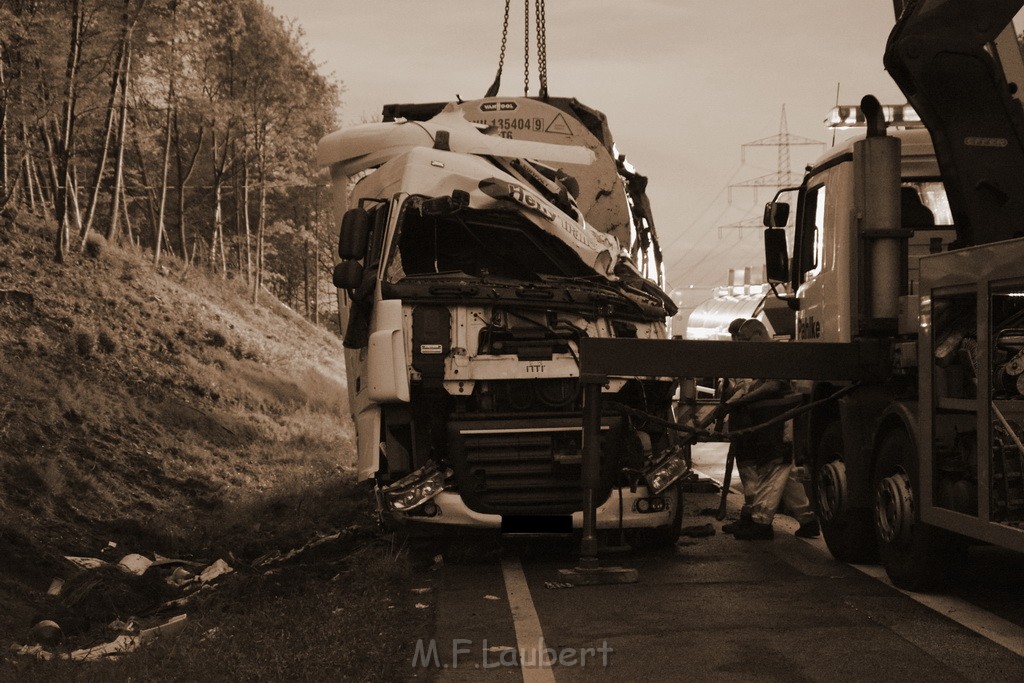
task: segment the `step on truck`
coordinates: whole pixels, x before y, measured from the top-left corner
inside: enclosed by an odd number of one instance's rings
[[[339,294],[351,410],[356,429],[358,479],[372,484],[381,520],[414,535],[436,536],[479,529],[509,533],[571,533],[582,524],[580,340],[587,337],[665,339],[675,306],[664,291],[660,251],[643,178],[615,150],[604,116],[571,98],[494,97],[464,102],[386,106],[382,122],[338,130],[320,140],[317,161],[331,170],[335,214],[340,218],[338,261],[333,278]],[[602,416],[601,441],[603,456],[597,515],[598,527],[640,546],[675,542],[682,520],[682,494],[676,480],[687,472],[686,452],[665,429],[639,424],[613,411]],[[669,418],[675,384],[668,378],[614,380],[603,389],[606,399]]]
[[[796,449],[812,470],[812,488],[827,545],[835,558],[856,563],[880,559],[895,585],[912,589],[935,587],[944,581],[969,542],[985,542],[1024,552],[1024,208],[1024,116],[1019,98],[1024,82],[1024,66],[1011,21],[1022,2],[913,1],[897,5],[898,19],[887,45],[885,64],[914,109],[884,108],[867,97],[861,107],[868,135],[836,148],[810,166],[800,187],[782,191],[765,209],[768,280],[789,290],[785,297],[795,311],[796,344],[843,343],[873,348],[885,371],[882,377],[858,383],[823,381],[800,383],[810,402],[845,392],[839,401],[824,401],[796,422]],[[896,126],[918,116],[927,129],[886,130],[885,111],[895,112]],[[795,202],[795,227],[783,228],[790,204]],[[837,120],[858,118],[849,110],[837,112]]]

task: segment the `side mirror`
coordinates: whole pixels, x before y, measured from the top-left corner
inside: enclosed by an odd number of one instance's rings
[[[420,204],[420,212],[422,216],[444,216],[454,214],[469,206],[470,200],[470,196],[468,192],[456,189],[452,191],[451,196],[440,196],[425,200]]]
[[[763,216],[763,225],[768,228],[784,227],[788,221],[790,209],[789,203],[773,201],[766,203]]]
[[[790,278],[790,273],[787,242],[785,229],[770,227],[764,231],[765,255],[767,278],[770,284],[783,284],[788,282]],[[788,213],[788,205],[781,204],[786,207]]]
[[[339,235],[338,254],[343,259],[358,259],[365,255],[370,229],[370,219],[366,210],[361,208],[354,208],[345,212],[342,218]]]
[[[353,290],[360,286],[363,280],[364,270],[362,265],[357,261],[349,259],[342,262],[336,265],[333,274],[333,284],[339,289]]]

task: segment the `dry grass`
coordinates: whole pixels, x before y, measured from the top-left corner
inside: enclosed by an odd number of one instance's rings
[[[68,572],[62,554],[94,555],[111,540],[126,552],[150,552],[207,559],[229,554],[239,561],[238,582],[203,605],[182,637],[110,666],[0,664],[0,678],[17,670],[18,678],[173,679],[270,677],[388,679],[392,672],[385,653],[417,618],[398,587],[408,578],[406,557],[374,539],[364,497],[351,481],[354,447],[340,341],[264,295],[264,304],[253,309],[245,283],[183,268],[171,259],[159,273],[136,251],[101,243],[94,257],[75,255],[63,267],[51,263],[47,228],[34,222],[9,228],[0,245],[0,289],[28,292],[35,298],[32,308],[0,303],[0,603],[0,650],[23,638],[27,628],[50,609],[43,595],[51,578]],[[295,540],[355,523],[366,530],[361,541],[315,563],[269,578],[243,568],[260,553],[299,544]],[[395,603],[395,610],[379,609],[385,599]]]

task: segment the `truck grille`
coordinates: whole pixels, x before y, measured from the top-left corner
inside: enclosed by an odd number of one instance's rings
[[[569,514],[583,509],[581,481],[582,461],[581,453],[582,431],[580,416],[529,418],[520,415],[503,419],[467,419],[449,423],[449,452],[462,498],[470,509],[483,514],[518,515],[546,515]],[[610,495],[611,445],[617,438],[621,419],[607,417],[602,424],[602,487],[597,493],[599,505]]]

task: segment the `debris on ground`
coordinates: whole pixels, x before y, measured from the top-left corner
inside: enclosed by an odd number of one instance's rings
[[[223,559],[219,559],[206,568],[199,574],[198,579],[201,583],[205,584],[223,575],[234,571]]]
[[[574,588],[575,584],[564,582],[546,581],[544,585],[548,589],[563,589]]]
[[[286,552],[274,551],[259,557],[252,564],[257,568],[273,564],[283,563],[317,548],[333,542],[342,542],[354,539],[360,527],[354,524],[334,533],[319,535],[304,545]]]
[[[703,525],[698,525],[683,527],[681,530],[681,535],[684,536],[696,538],[700,538],[713,536],[717,533],[715,528],[712,524],[708,523]]]

